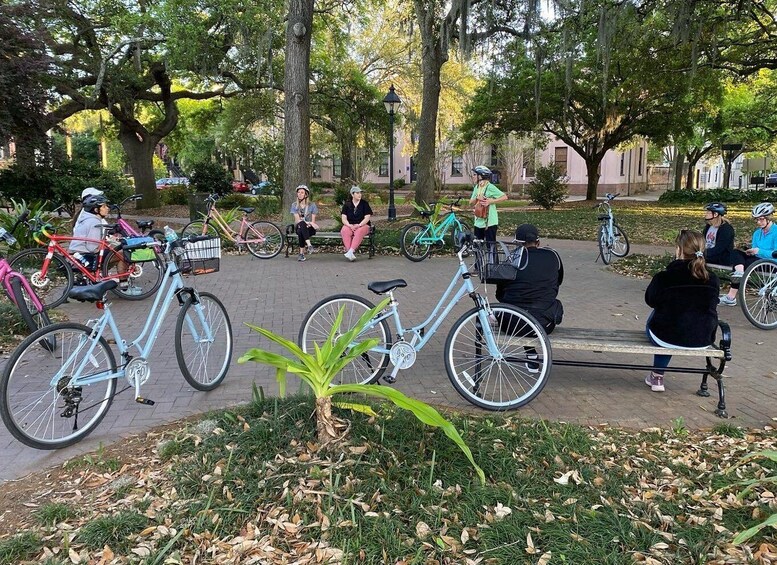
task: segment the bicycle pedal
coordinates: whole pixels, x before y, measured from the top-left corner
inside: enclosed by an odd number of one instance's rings
[[[141,397],[138,397],[134,400],[138,403],[146,405],[151,406],[155,405],[155,401]]]
[[[396,381],[396,377],[391,375],[387,375],[383,377],[383,379],[384,381],[389,384],[394,384]]]

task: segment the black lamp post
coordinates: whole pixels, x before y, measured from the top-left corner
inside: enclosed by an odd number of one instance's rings
[[[386,109],[389,114],[390,120],[389,155],[389,197],[388,220],[392,221],[396,219],[396,211],[394,199],[394,167],[393,158],[394,136],[394,116],[396,111],[401,103],[400,99],[396,93],[393,84],[389,88],[388,93],[383,100]]]

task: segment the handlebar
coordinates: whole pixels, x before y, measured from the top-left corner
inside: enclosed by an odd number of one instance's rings
[[[11,234],[13,234],[21,223],[26,221],[26,220],[29,216],[29,210],[25,208],[17,219],[10,231]]]
[[[156,247],[165,242],[163,242],[148,236],[140,236],[142,237],[128,238],[123,239],[115,249],[118,251],[131,251]],[[177,239],[170,242],[166,242],[171,247],[179,247],[183,246],[187,243],[191,243],[213,239],[216,239],[212,236],[206,235],[192,235],[184,238]]]

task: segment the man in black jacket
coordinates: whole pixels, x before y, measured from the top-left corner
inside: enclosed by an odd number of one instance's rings
[[[521,260],[521,266],[514,281],[497,284],[496,297],[500,302],[508,303],[528,311],[545,329],[549,335],[557,325],[561,323],[563,315],[563,305],[557,298],[564,274],[563,265],[559,256],[552,248],[539,248],[540,240],[537,228],[531,224],[522,224],[516,229],[515,239],[524,245],[524,255]]]

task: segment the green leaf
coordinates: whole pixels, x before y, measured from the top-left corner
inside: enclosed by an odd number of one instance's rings
[[[337,402],[333,401],[333,405],[343,409],[345,409],[365,414],[369,416],[377,416],[377,414],[370,406],[362,404],[358,404],[347,402]]]
[[[279,368],[276,371],[276,380],[279,385],[279,395],[281,398],[285,398],[286,386],[286,370]]]
[[[762,529],[768,526],[777,526],[777,512],[759,524],[737,534],[732,541],[735,544],[739,544],[743,543],[755,535]]]

